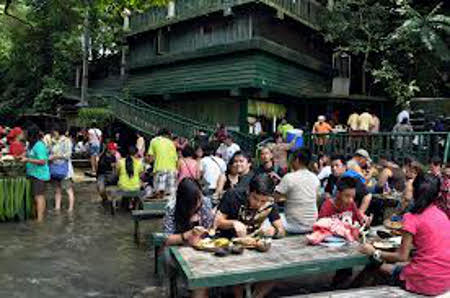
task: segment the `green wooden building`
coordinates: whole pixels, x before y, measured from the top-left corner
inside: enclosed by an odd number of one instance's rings
[[[249,116],[266,116],[266,119],[285,116],[295,124],[312,123],[319,114],[329,114],[336,109],[342,110],[344,114],[351,103],[372,104],[385,99],[333,94],[333,52],[331,46],[325,43],[318,31],[318,19],[326,8],[314,0],[176,0],[165,7],[157,7],[141,14],[135,14],[130,17],[130,30],[127,36],[128,51],[127,62],[127,75],[123,86],[130,94],[156,106],[166,108],[195,119],[210,122],[221,122],[247,133]],[[340,65],[341,70],[350,72],[350,66]],[[344,85],[349,83],[344,73]]]

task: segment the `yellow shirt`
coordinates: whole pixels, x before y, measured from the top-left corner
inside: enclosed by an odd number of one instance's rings
[[[356,113],[354,113],[350,115],[348,119],[347,124],[351,129],[351,130],[356,131],[359,129],[359,115]]]
[[[141,184],[140,175],[144,172],[144,167],[142,161],[133,157],[133,166],[134,172],[132,176],[133,177],[129,177],[126,169],[126,158],[122,158],[119,162],[117,168],[118,166],[118,173],[119,179],[118,183],[119,189],[127,191],[136,191],[140,189]]]
[[[286,139],[287,133],[289,131],[294,129],[294,127],[290,124],[287,123],[287,124],[282,125],[280,124],[277,129],[278,131],[278,132],[282,134],[283,139]]]
[[[153,139],[152,140],[147,154],[153,156],[155,160],[154,165],[154,172],[162,172],[164,171],[175,172],[177,168],[177,160],[178,158],[176,148],[174,144],[170,139],[161,136]]]
[[[373,120],[371,114],[364,112],[359,117],[359,130],[362,131],[366,131],[366,132],[370,131],[370,128]]]

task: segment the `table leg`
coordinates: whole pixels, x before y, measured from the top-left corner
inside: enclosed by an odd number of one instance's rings
[[[135,243],[139,245],[140,241],[140,232],[139,221],[140,220],[136,219],[134,221],[134,235]]]
[[[245,284],[245,297],[248,298],[252,298],[251,284]]]

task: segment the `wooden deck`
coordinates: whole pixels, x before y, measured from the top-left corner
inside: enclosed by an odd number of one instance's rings
[[[285,298],[377,298],[381,297],[386,298],[407,298],[426,297],[409,292],[397,287],[384,286],[380,287],[376,287],[344,290],[342,291],[327,292],[295,296],[290,296]]]
[[[189,247],[171,247],[171,251],[183,273],[190,289],[205,287],[219,287],[240,284],[248,284],[261,281],[282,279],[324,272],[332,272],[339,269],[365,265],[369,263],[369,258],[361,254],[352,245],[340,248],[329,248],[318,246],[308,246],[304,236],[296,236],[273,241],[271,249],[265,253],[261,253],[249,250],[245,250],[243,255],[232,255],[221,258],[209,253],[197,251]]]

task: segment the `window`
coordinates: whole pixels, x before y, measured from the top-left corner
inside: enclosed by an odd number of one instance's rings
[[[169,33],[167,30],[163,29],[159,29],[157,33],[156,40],[155,45],[156,43],[156,54],[158,55],[162,55],[169,52]]]

